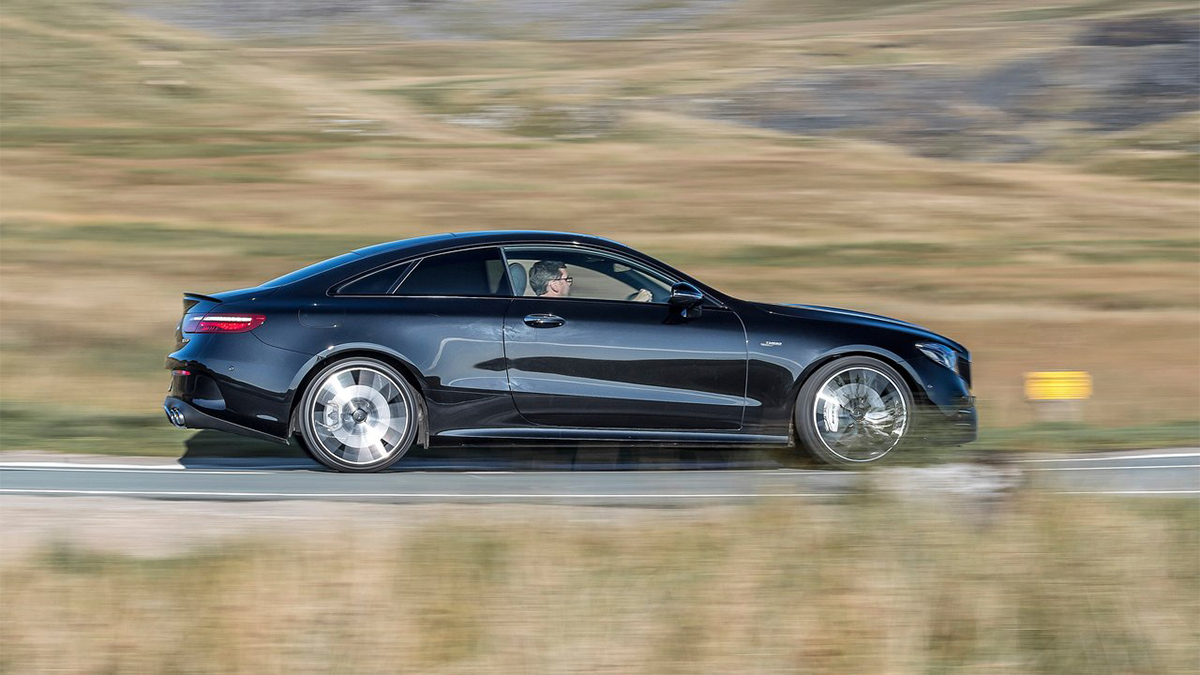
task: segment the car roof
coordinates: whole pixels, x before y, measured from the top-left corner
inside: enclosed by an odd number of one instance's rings
[[[726,301],[728,297],[666,263],[611,239],[586,234],[555,231],[522,230],[441,233],[367,246],[296,271],[267,283],[274,286],[295,285],[300,289],[327,287],[336,281],[409,259],[461,248],[481,246],[516,244],[578,244],[591,245],[621,254],[668,272],[672,275],[692,283],[721,301]]]
[[[385,253],[397,253],[410,250],[415,253],[432,251],[445,248],[476,244],[532,243],[583,243],[600,244],[624,250],[629,248],[613,240],[586,234],[554,231],[522,230],[508,230],[506,231],[481,231],[444,233],[382,243],[357,249],[353,252],[363,256],[372,256]]]

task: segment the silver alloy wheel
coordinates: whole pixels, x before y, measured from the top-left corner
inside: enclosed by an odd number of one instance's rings
[[[406,396],[405,389],[388,374],[369,365],[355,364],[329,373],[319,384],[308,412],[315,441],[325,453],[351,466],[375,465],[407,449],[407,441],[412,423],[412,403]]]
[[[855,365],[836,372],[821,385],[814,403],[812,414],[818,437],[827,450],[845,462],[870,462],[880,458],[892,450],[904,436],[909,420],[908,405],[900,387],[888,374],[874,368]]]

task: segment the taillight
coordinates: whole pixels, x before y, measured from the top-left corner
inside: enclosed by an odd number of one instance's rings
[[[266,317],[258,314],[246,314],[212,313],[205,315],[192,315],[185,317],[182,329],[184,333],[241,333],[251,331],[264,323]]]

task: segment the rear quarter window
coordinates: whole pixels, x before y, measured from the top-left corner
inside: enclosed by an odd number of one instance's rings
[[[412,268],[413,262],[396,265],[361,276],[341,285],[335,292],[339,295],[389,295],[408,271]]]
[[[397,291],[398,295],[421,296],[455,296],[468,297],[507,296],[511,295],[501,256],[498,248],[482,248],[433,255],[420,260],[404,280]]]

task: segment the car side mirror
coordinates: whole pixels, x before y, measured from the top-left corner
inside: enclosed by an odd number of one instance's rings
[[[705,296],[699,289],[686,282],[681,282],[673,285],[668,300],[668,305],[674,310],[678,310],[683,318],[694,318],[700,315],[701,309]]]

